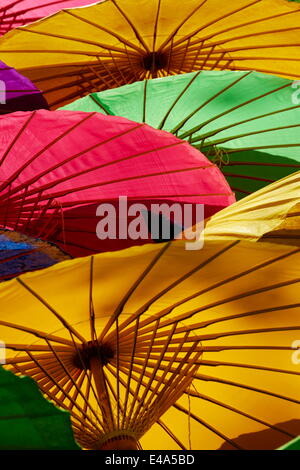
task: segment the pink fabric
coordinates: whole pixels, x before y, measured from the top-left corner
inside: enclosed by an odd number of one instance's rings
[[[73,8],[88,5],[94,3],[93,0],[1,0],[0,5],[0,36],[12,29],[32,22],[53,14],[65,8]]]
[[[134,242],[117,240],[106,242],[98,240],[96,236],[96,225],[100,218],[96,216],[96,207],[102,202],[107,201],[116,204],[121,194],[137,202],[185,202],[205,204],[205,216],[207,217],[234,202],[235,198],[220,170],[189,144],[164,131],[158,131],[145,124],[138,124],[124,118],[93,113],[39,110],[35,112],[19,112],[0,118],[0,226],[23,232],[55,242],[74,256],[127,247]]]

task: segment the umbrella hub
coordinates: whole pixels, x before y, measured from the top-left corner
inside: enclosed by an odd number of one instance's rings
[[[75,365],[80,369],[84,369],[91,370],[91,360],[95,358],[100,360],[98,361],[104,366],[109,363],[114,356],[114,352],[110,345],[104,343],[100,343],[96,340],[92,341],[89,341],[81,346],[83,347],[78,351],[76,353],[74,360]]]
[[[118,431],[117,430],[110,433],[106,434],[98,445],[96,446],[97,450],[138,450],[138,443],[134,435],[122,430]]]
[[[147,70],[152,71],[152,73],[164,68],[166,68],[168,64],[168,55],[162,52],[153,52],[148,54],[143,57],[143,67]]]

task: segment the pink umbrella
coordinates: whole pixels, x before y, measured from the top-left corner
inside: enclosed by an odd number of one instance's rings
[[[127,197],[130,203],[143,203],[149,211],[154,203],[204,204],[206,218],[235,201],[234,195],[219,169],[202,154],[187,143],[166,132],[154,129],[144,123],[137,123],[121,117],[107,116],[97,113],[40,110],[31,112],[19,112],[0,118],[0,226],[54,242],[75,257],[95,252],[120,249],[135,244],[146,243],[147,240],[124,239],[118,235],[113,239],[100,240],[95,232],[100,218],[95,212],[101,203],[119,205],[119,196]]]
[[[32,22],[53,14],[63,9],[84,6],[94,2],[90,0],[18,0],[1,0],[0,13],[0,36],[12,29]]]

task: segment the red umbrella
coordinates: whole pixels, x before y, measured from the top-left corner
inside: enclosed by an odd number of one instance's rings
[[[4,34],[10,30],[17,27],[37,20],[55,13],[62,9],[78,7],[93,3],[92,0],[39,0],[38,2],[35,0],[2,0],[0,10],[0,35]]]
[[[158,131],[143,123],[135,123],[124,118],[93,113],[62,111],[53,112],[40,110],[32,112],[19,112],[0,119],[0,226],[54,242],[75,257],[95,252],[120,249],[135,244],[144,243],[148,240],[123,239],[118,233],[116,239],[100,240],[95,233],[100,219],[95,213],[100,203],[109,203],[116,207],[119,203],[119,196],[126,196],[130,202],[143,203],[147,211],[152,209],[152,203],[177,203],[204,204],[206,218],[235,201],[235,198],[219,169],[197,150],[187,143],[164,131]],[[117,218],[124,217],[124,213],[116,212]]]

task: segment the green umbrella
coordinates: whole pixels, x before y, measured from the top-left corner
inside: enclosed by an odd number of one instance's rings
[[[175,134],[180,138],[188,140],[221,167],[238,199],[261,188],[266,185],[300,169],[300,89],[298,83],[284,78],[247,71],[201,71],[192,73],[138,82],[86,96],[64,107],[63,109],[87,111],[97,111],[106,114],[122,116],[138,122],[146,122],[156,128],[163,129]]]
[[[0,450],[80,450],[79,446],[75,442],[71,428],[69,412],[59,409],[43,397],[34,380],[29,377],[18,377],[0,367]]]
[[[298,437],[294,439],[288,443],[284,445],[277,449],[278,450],[300,450],[300,436],[298,436]]]

